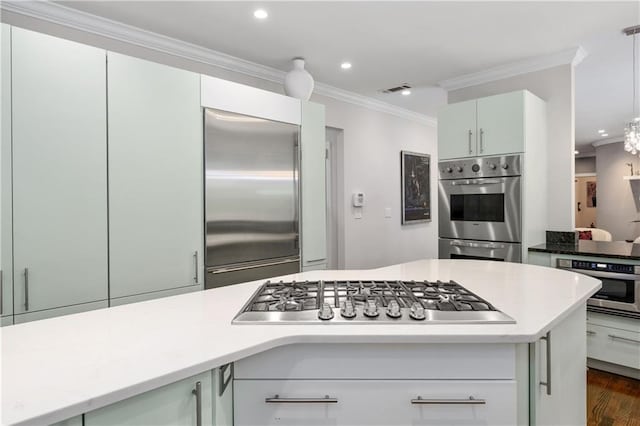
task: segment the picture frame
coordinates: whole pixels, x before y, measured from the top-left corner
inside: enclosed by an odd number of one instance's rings
[[[431,163],[429,154],[425,154],[407,151],[401,151],[401,184],[402,210],[401,214],[402,220],[402,225],[427,222],[431,221],[431,199],[430,176]]]

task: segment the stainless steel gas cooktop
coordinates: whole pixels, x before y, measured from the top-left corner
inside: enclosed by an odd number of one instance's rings
[[[300,323],[335,324],[355,323],[359,324],[422,323],[516,323],[513,319],[495,308],[490,303],[453,281],[446,282],[412,281],[377,281],[335,281],[265,282],[254,294],[234,319],[232,323],[263,323],[296,324]]]

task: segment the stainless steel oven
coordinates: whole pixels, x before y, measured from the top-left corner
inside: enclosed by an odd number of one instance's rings
[[[602,288],[588,300],[587,304],[591,307],[599,308],[597,310],[612,313],[624,314],[631,313],[627,316],[640,317],[640,266],[596,261],[591,260],[557,259],[556,267],[589,275],[602,281]]]
[[[451,239],[439,238],[439,257],[449,259],[469,259],[516,262],[521,262],[521,255],[522,251],[521,244],[517,243],[496,242],[472,240]]]
[[[522,238],[521,179],[521,155],[511,155],[510,156],[490,157],[443,161],[439,163],[439,238],[508,242],[520,243]]]

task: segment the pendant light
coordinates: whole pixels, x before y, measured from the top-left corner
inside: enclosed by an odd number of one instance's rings
[[[632,120],[626,124],[625,128],[624,149],[634,155],[640,152],[640,118],[637,111],[637,96],[636,81],[637,83],[636,68],[637,63],[636,56],[636,36],[640,31],[640,24],[632,27],[626,28],[622,31],[629,36],[633,36],[633,86],[633,110]]]

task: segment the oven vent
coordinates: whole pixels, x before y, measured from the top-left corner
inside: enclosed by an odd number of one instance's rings
[[[407,89],[411,89],[411,87],[409,84],[405,83],[402,83],[404,84],[398,86],[386,89],[380,89],[380,92],[385,93],[394,93]]]

